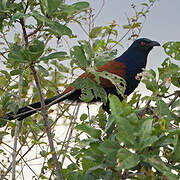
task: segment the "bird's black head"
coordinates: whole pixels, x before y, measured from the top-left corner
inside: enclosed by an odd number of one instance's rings
[[[148,54],[153,47],[156,46],[160,46],[160,43],[156,42],[158,41],[153,41],[149,39],[145,38],[142,38],[135,40],[130,47],[131,48],[135,49],[134,48],[137,50]]]

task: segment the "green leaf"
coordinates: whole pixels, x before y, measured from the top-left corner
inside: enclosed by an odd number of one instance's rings
[[[35,61],[41,56],[44,51],[45,46],[43,42],[37,39],[34,39],[27,49],[28,51],[29,58],[31,61]]]
[[[49,76],[49,71],[44,68],[43,66],[39,65],[37,65],[37,66],[39,70],[43,75],[44,76],[46,77]]]
[[[176,180],[180,179],[177,177],[179,176],[177,176],[171,172],[171,169],[165,165],[165,163],[159,159],[157,159],[153,157],[146,159],[146,162],[153,166],[155,168],[159,171],[165,176],[166,176],[167,179]]]
[[[172,160],[174,160],[176,162],[180,162],[180,134],[178,137],[178,141],[175,147],[174,148],[174,153],[172,155]]]
[[[48,25],[50,28],[51,29],[46,29],[46,31],[48,31],[55,35],[58,39],[59,38],[64,35],[66,35],[70,37],[72,34],[72,30],[66,26],[61,24],[57,22],[50,22],[52,23],[48,23]]]
[[[127,147],[132,147],[132,148],[134,147],[136,143],[137,129],[132,125],[131,124],[128,119],[123,117],[119,117],[119,119],[117,123],[118,129],[117,137],[119,141],[124,143]]]
[[[137,166],[140,161],[139,156],[136,154],[132,153],[129,151],[125,149],[120,149],[118,152],[117,156],[119,164],[118,162],[118,169],[129,169],[134,167]]]
[[[84,68],[88,67],[87,59],[86,58],[85,53],[82,47],[78,46],[75,46],[71,49],[70,54],[75,64],[77,64],[79,68],[80,67],[82,69],[86,69]]]
[[[112,129],[114,129],[115,123],[115,118],[112,117],[114,116],[110,116],[110,117],[107,122],[106,124],[105,131],[108,135],[110,131],[111,133]]]
[[[67,179],[70,180],[84,180],[84,176],[83,176],[77,172],[71,172],[73,171],[69,172],[68,171]]]
[[[32,11],[32,14],[34,18],[38,21],[38,24],[41,23],[44,25],[49,26],[47,25],[53,24],[53,21],[49,19],[45,16],[42,16],[41,13],[40,15],[38,11]]]
[[[96,56],[94,60],[95,66],[99,66],[103,65],[109,61],[115,58],[117,54],[117,50],[110,50],[112,51],[107,51],[102,54],[99,55],[99,54]]]
[[[132,109],[129,105],[125,103],[121,103],[118,97],[111,95],[110,97],[109,95],[110,104],[112,115],[115,119],[117,124],[118,131],[117,136],[117,138],[121,144],[122,141],[127,147],[135,148],[134,147],[136,144],[136,138],[138,135],[137,133],[139,129],[137,125],[138,125],[138,119],[136,115]]]
[[[0,9],[5,9],[6,8],[7,0],[1,0],[0,3]]]
[[[63,1],[61,0],[46,0],[47,4],[47,11],[48,15],[54,14],[52,13],[55,12],[59,6],[59,5],[63,3]]]
[[[126,81],[121,77],[117,75],[107,72],[108,71],[96,72],[94,70],[94,74],[99,76],[100,77],[110,80],[113,85],[115,86],[118,93],[119,94],[123,97],[124,97],[124,93],[126,88]],[[93,71],[90,72],[93,73]]]
[[[6,76],[4,77],[8,79],[6,80],[10,80],[11,78],[10,73],[9,75],[8,71],[2,70],[0,72]]]
[[[153,119],[145,119],[141,126],[141,128],[139,134],[140,141],[138,145],[139,152],[140,151],[141,151],[145,148],[150,146],[159,139],[155,136],[151,136],[152,132],[152,125]]]
[[[87,56],[90,61],[93,57],[94,59],[95,53],[89,42],[84,40],[80,40],[82,41],[78,41],[78,42],[81,46],[87,55]]]
[[[72,6],[71,7],[77,11],[81,11],[86,9],[89,8],[89,3],[87,2],[79,2],[72,4]]]
[[[158,98],[156,100],[157,109],[154,110],[158,113],[158,114],[162,116],[166,116],[170,117],[171,115],[171,111],[169,109],[168,104],[163,101],[162,99]]]
[[[80,120],[83,121],[85,121],[88,117],[88,115],[84,113],[80,116]]]
[[[50,54],[46,56],[41,57],[40,60],[41,61],[46,61],[51,59],[55,59],[58,58],[56,59],[61,58],[67,56],[67,53],[63,51],[59,51],[61,52],[55,52]]]
[[[84,124],[79,124],[81,125],[78,125],[75,127],[76,129],[86,133],[92,137],[95,138],[100,138],[101,136],[101,130],[97,129],[94,128],[88,125]]]
[[[69,72],[69,68],[60,63],[55,65],[57,66],[56,67],[60,72],[67,73]]]
[[[75,14],[76,14],[88,9],[89,7],[89,3],[87,2],[78,2],[76,3],[75,3],[71,5],[62,4],[64,5],[62,6],[61,7],[61,11],[56,13],[58,14],[58,17],[60,19],[68,20],[68,18]]]
[[[121,148],[120,144],[117,143],[117,142],[110,140],[112,141],[109,140],[107,140],[102,143],[100,145],[98,149],[103,152],[107,154],[110,154],[116,152]]]
[[[177,60],[180,60],[180,41],[176,41],[176,42],[171,41],[166,43],[163,45],[163,49],[164,48],[166,54],[173,58]]]
[[[97,163],[87,158],[86,157],[88,156],[84,156],[84,158],[82,160],[82,167],[84,172],[86,172],[91,168],[98,165],[97,164]]]
[[[103,170],[104,170],[105,166],[104,168],[104,164],[99,164],[101,165],[95,166],[91,168],[87,171],[87,174],[90,174],[94,172],[94,171]]]
[[[10,102],[12,103],[8,103],[8,109],[9,109],[13,112],[15,113],[18,112],[19,108],[18,104],[14,103],[16,102]]]
[[[11,76],[13,76],[21,74],[23,72],[20,70],[15,69],[17,70],[12,70],[10,73]]]
[[[97,26],[99,27],[94,27],[89,34],[89,37],[93,39],[98,37],[102,32],[103,28],[102,26]]]
[[[113,95],[109,95],[108,97],[110,101],[110,106],[112,114],[112,115],[117,113],[120,114],[123,112],[122,109],[122,105],[119,98],[118,97]]]
[[[40,151],[40,155],[43,157],[46,157],[47,156],[47,152],[45,150],[41,150],[43,151]]]
[[[148,7],[148,4],[146,3],[141,3],[141,5]]]
[[[5,76],[1,75],[3,76],[0,76],[0,83],[1,81],[0,86],[2,88],[4,88],[8,83],[8,81]]]
[[[151,70],[144,70],[145,73],[143,74],[145,74],[143,79],[142,82],[145,83],[147,89],[148,89],[153,92],[157,92],[158,90],[158,83],[156,81],[156,75],[155,71]]]
[[[47,27],[49,27],[48,29],[44,29],[49,32],[50,32],[55,35],[55,36],[59,38],[64,35],[66,35],[70,37],[72,34],[72,30],[66,26],[59,23],[60,22],[52,21],[52,20],[47,18],[47,17],[40,15],[37,11],[33,11],[33,15],[35,18],[36,19],[42,23]]]
[[[22,63],[28,62],[28,55],[27,51],[25,51],[23,47],[19,46],[20,45],[13,44],[12,48],[10,49],[10,53],[8,55],[8,59],[13,62],[11,63],[13,64],[17,62],[21,63],[24,62]]]
[[[129,25],[123,25],[123,28],[126,29],[131,29],[131,25],[127,24]]]
[[[5,105],[10,99],[13,94],[11,93],[6,92],[2,95],[4,96],[1,96],[0,103],[2,106],[6,106]]]
[[[171,108],[173,109],[177,107],[180,107],[180,99],[178,99],[172,104]]]
[[[29,17],[30,17],[30,15],[17,12],[18,13],[16,13],[11,17],[11,21],[14,22],[17,20],[21,19],[21,18],[25,19]]]
[[[5,116],[5,118],[1,118],[0,116],[0,127],[2,127],[7,126],[5,125],[9,122],[8,121]],[[4,135],[6,135],[5,133]],[[3,137],[3,134],[2,135]]]
[[[142,22],[138,22],[134,23],[131,27],[131,29],[136,29],[134,28],[140,27],[141,23]]]
[[[96,99],[97,98],[99,97],[103,103],[106,103],[107,99],[106,91],[102,88],[103,87],[91,80],[92,79],[87,78],[81,79],[79,78],[75,80],[71,85],[73,88],[77,89],[81,89],[81,94],[80,99],[85,102],[89,102],[93,100],[95,96]]]

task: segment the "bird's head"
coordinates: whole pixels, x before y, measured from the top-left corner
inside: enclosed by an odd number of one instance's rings
[[[158,41],[153,41],[149,39],[145,38],[142,38],[135,40],[130,47],[131,48],[135,49],[146,54],[148,54],[153,47],[156,46],[160,46],[160,43],[156,42]]]

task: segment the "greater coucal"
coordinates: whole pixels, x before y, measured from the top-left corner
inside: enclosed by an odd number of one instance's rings
[[[161,45],[157,42],[146,38],[142,38],[135,40],[129,48],[120,56],[113,60],[112,60],[101,66],[97,67],[97,71],[99,72],[106,71],[110,73],[112,73],[121,77],[125,79],[126,81],[126,86],[125,95],[128,95],[132,93],[138,85],[140,81],[135,78],[138,73],[141,73],[146,66],[147,60],[147,56],[154,46],[159,46]],[[53,97],[48,99],[45,99],[45,104],[48,105],[52,105],[58,103],[67,99],[67,100],[76,101],[80,101],[81,90],[79,89],[73,89],[70,84],[64,91],[62,94]],[[36,102],[38,103],[31,104],[25,107],[19,109],[17,113],[15,114],[12,112],[6,114],[6,118],[10,120],[17,118],[19,120],[21,120],[37,112],[38,111],[34,109],[37,109],[41,107],[41,102]],[[105,90],[108,96],[109,93],[113,94],[117,96],[122,100],[123,99],[121,95],[117,92],[116,88],[108,79],[102,78],[100,76],[100,84]],[[88,76],[89,78],[95,82],[94,78],[96,77],[93,74],[89,73],[90,74],[82,73],[78,78],[82,79]],[[106,111],[109,112],[109,107],[107,102],[106,106],[105,103],[103,106]],[[99,99],[93,99],[93,103],[95,101],[99,101]]]

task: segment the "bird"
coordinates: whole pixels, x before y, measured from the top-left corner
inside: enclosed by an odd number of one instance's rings
[[[136,75],[142,72],[145,67],[146,67],[148,54],[155,46],[160,46],[159,42],[151,40],[147,38],[139,38],[133,42],[127,50],[120,56],[114,59],[109,61],[103,65],[97,67],[97,72],[101,72],[105,71],[116,75],[122,77],[126,82],[126,88],[124,94],[128,96],[134,91],[139,84],[140,80],[136,78]],[[80,101],[81,91],[80,89],[73,89],[71,84],[59,95],[55,96],[51,98],[45,99],[45,105],[50,106],[65,100],[76,101]],[[5,115],[5,118],[9,120],[18,119],[16,120],[21,120],[36,113],[41,107],[41,102],[37,102],[21,108],[15,113],[11,112]],[[118,96],[121,101],[123,100],[123,97],[118,93],[116,88],[110,80],[100,77],[100,86],[102,86],[108,95],[111,94]],[[91,73],[87,74],[84,72],[77,78],[82,79],[88,77],[96,83],[95,79],[95,75]],[[109,103],[102,105],[103,109],[110,114]],[[98,101],[101,99],[95,98],[91,101]]]

